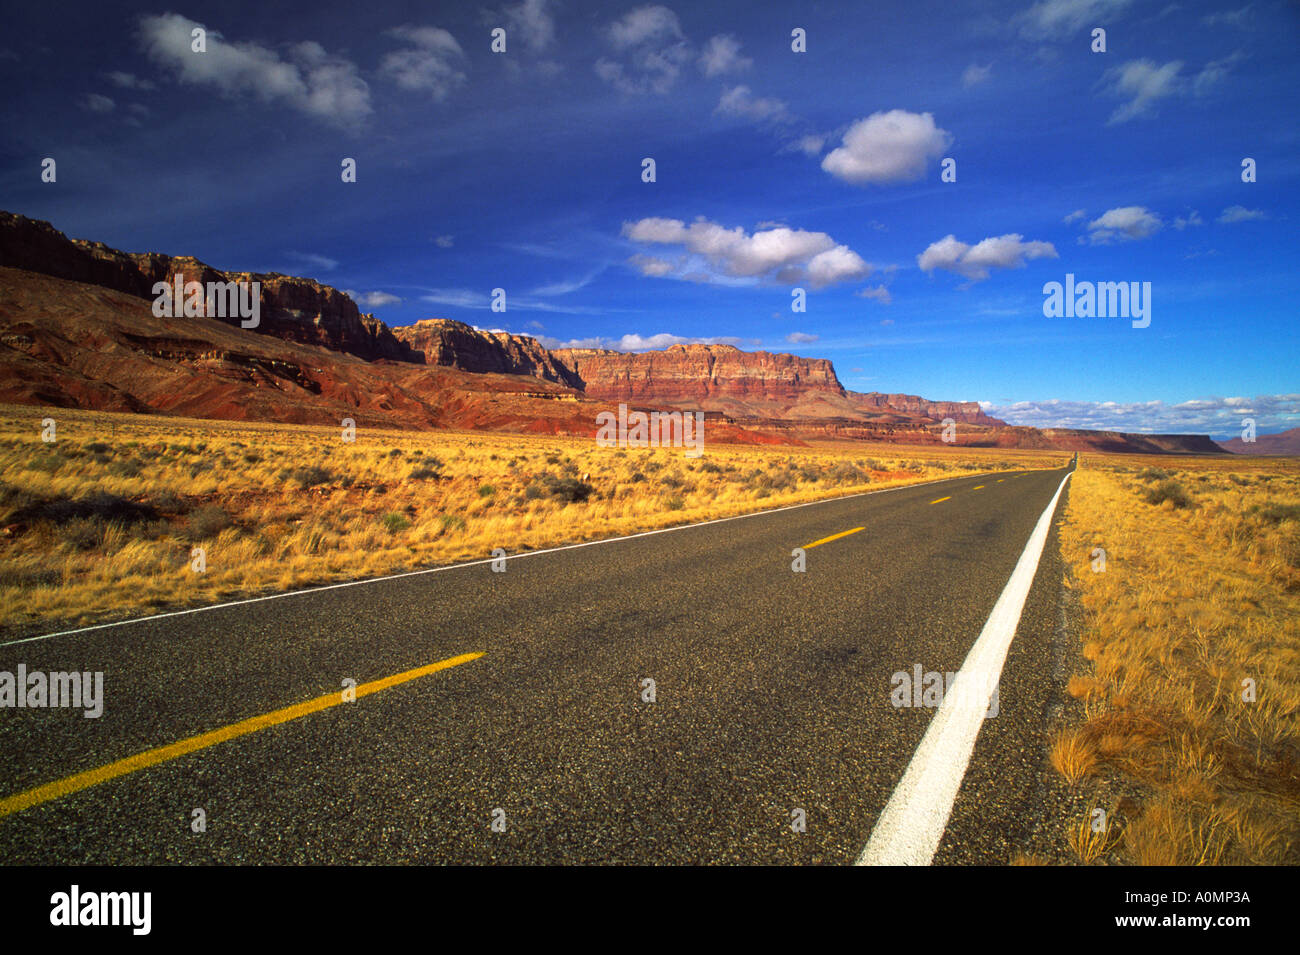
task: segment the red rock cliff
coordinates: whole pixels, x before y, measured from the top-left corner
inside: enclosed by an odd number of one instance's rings
[[[186,282],[261,282],[260,323],[253,331],[292,341],[323,346],[368,360],[386,359],[419,363],[419,356],[394,336],[385,324],[368,314],[362,315],[353,301],[343,292],[310,279],[273,274],[222,272],[190,257],[148,253],[124,253],[97,242],[71,240],[48,223],[0,211],[0,265],[117,290],[152,301],[155,282],[169,282],[180,272]],[[238,326],[239,317],[220,319]]]
[[[532,337],[513,335],[509,333],[483,331],[458,321],[443,319],[427,319],[408,326],[393,328],[393,334],[401,341],[422,354],[426,364],[453,367],[472,372],[526,375],[580,389],[582,384],[573,372]]]
[[[845,392],[828,360],[764,352],[744,352],[730,345],[678,345],[662,351],[627,353],[601,349],[558,349],[552,354],[576,373],[587,395],[598,399],[639,402],[700,400],[719,397],[764,398],[793,402],[809,391],[822,391],[842,396]]]

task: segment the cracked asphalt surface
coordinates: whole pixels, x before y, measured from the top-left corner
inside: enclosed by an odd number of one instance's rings
[[[283,597],[0,647],[0,670],[104,671],[104,716],[86,720],[80,710],[0,710],[0,798],[280,708],[469,652],[484,657],[0,817],[0,861],[6,864],[95,863],[851,863],[860,853],[935,710],[892,706],[894,671],[958,671],[1065,471],[1045,470],[958,478],[601,544],[513,558],[501,574],[484,564]],[[1063,568],[1055,532],[1067,485],[1001,678],[998,716],[985,720],[935,864],[1004,863],[1021,847],[1039,790]],[[791,550],[858,526],[866,530],[809,549],[805,573],[791,572]],[[205,810],[207,831],[190,831],[193,809]],[[806,811],[807,831],[790,828],[794,809]],[[655,681],[656,701],[641,700],[646,678]],[[490,828],[497,808],[504,810],[505,832]]]

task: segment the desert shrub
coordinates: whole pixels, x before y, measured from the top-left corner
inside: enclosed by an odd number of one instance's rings
[[[443,532],[455,531],[463,531],[466,526],[464,519],[458,515],[449,514],[445,514],[440,517],[441,525]]]
[[[298,483],[301,487],[306,488],[328,483],[334,480],[334,475],[329,469],[316,465],[306,467],[290,469],[283,473],[283,476]]]
[[[19,488],[15,486],[0,482],[0,512],[5,514],[5,523],[14,519],[9,515],[13,512],[20,512],[41,503],[41,499],[28,491]]]
[[[587,500],[596,489],[591,485],[571,477],[559,478],[548,476],[544,479],[549,493],[555,499],[568,503],[582,502]]]
[[[1168,472],[1155,467],[1147,467],[1137,473],[1137,477],[1142,480],[1164,480],[1169,478]]]
[[[30,457],[23,463],[26,468],[48,474],[56,473],[62,467],[64,460],[54,452],[48,455],[38,455]]]
[[[797,481],[787,472],[782,471],[774,473],[767,473],[759,472],[759,477],[752,483],[756,488],[772,493],[772,492],[788,490],[795,487]]]
[[[1254,505],[1248,509],[1247,513],[1257,517],[1265,523],[1275,525],[1279,524],[1285,521],[1300,521],[1300,504],[1286,504],[1273,502],[1268,504]]]
[[[188,510],[188,505],[180,496],[168,490],[155,494],[152,498],[151,503],[159,512],[182,513]]]
[[[478,496],[485,498],[492,497],[496,492],[496,488],[492,485],[486,484],[480,486],[477,490]]]
[[[1159,505],[1166,501],[1171,502],[1176,509],[1188,508],[1194,506],[1194,502],[1190,495],[1176,480],[1165,480],[1146,491],[1145,498],[1147,502],[1154,505]]]
[[[104,532],[107,526],[105,521],[97,517],[80,517],[69,520],[60,527],[60,535],[77,550],[85,551],[97,548],[102,544]]]
[[[685,505],[684,499],[679,495],[671,495],[663,501],[666,509],[671,511],[675,511],[683,509]]]
[[[435,480],[441,478],[441,471],[436,467],[431,467],[426,465],[422,465],[412,470],[408,478],[415,480]]]
[[[112,450],[111,445],[103,442],[91,442],[85,446],[86,450],[94,454],[106,454]]]
[[[394,512],[383,515],[381,521],[387,531],[391,534],[397,533],[410,527],[412,522],[404,515],[399,513]]]
[[[225,510],[215,505],[205,505],[192,512],[187,519],[187,523],[191,539],[197,541],[211,538],[216,536],[223,530],[231,526],[233,522]]]
[[[546,496],[546,491],[540,484],[532,483],[527,486],[524,491],[524,500],[535,500]]]
[[[870,475],[856,464],[846,461],[839,461],[825,472],[828,481],[838,484],[852,484],[869,483]]]
[[[142,470],[139,463],[133,459],[129,458],[124,460],[111,463],[108,467],[108,473],[113,476],[132,479],[141,476]]]
[[[1300,526],[1292,528],[1291,532],[1283,536],[1280,542],[1280,554],[1288,566],[1292,568],[1300,568]]]

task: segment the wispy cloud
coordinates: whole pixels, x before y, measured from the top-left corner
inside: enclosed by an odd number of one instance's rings
[[[359,123],[372,113],[369,88],[355,64],[345,58],[329,54],[318,42],[304,41],[290,45],[287,59],[274,49],[252,41],[227,42],[222,33],[175,13],[142,17],[139,30],[147,56],[176,75],[182,84],[213,88],[229,97],[250,96],[266,102],[283,104],[325,122],[346,127]],[[197,56],[191,50],[192,30],[206,29],[206,53]]]
[[[700,69],[707,78],[747,70],[752,66],[752,60],[741,55],[741,43],[734,36],[728,34],[713,36],[706,45],[699,58]]]
[[[360,293],[350,290],[343,290],[347,295],[360,305],[367,307],[379,307],[400,304],[403,300],[395,295],[381,291],[375,291],[364,293]]]
[[[380,72],[402,89],[425,93],[436,101],[444,101],[451,92],[465,83],[467,78],[461,67],[465,58],[459,43],[448,30],[431,26],[404,25],[387,31],[387,35],[401,41],[405,46],[385,55],[380,64]]]
[[[1223,224],[1231,224],[1249,221],[1264,220],[1267,216],[1263,210],[1252,210],[1239,205],[1234,205],[1224,209],[1216,221]]]
[[[675,85],[684,67],[693,56],[675,12],[661,5],[645,5],[632,10],[606,27],[605,34],[615,56],[598,58],[594,68],[600,78],[621,91],[629,94],[666,93]]]
[[[1131,0],[1041,0],[1016,17],[1014,21],[1024,35],[1032,39],[1057,39],[1066,38],[1085,28],[1107,26],[1130,6]]]
[[[583,276],[573,279],[560,281],[541,286],[533,290],[530,294],[543,297],[552,297],[566,295],[586,287],[604,272],[603,266]]]
[[[964,87],[969,88],[979,85],[985,82],[990,78],[992,68],[991,64],[982,66],[976,64],[972,64],[965,69],[962,75],[961,81]]]
[[[338,260],[317,254],[291,251],[285,254],[295,260],[325,271],[331,271],[337,268],[339,264]]]

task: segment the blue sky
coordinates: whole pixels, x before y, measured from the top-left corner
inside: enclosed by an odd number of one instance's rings
[[[63,232],[129,250],[192,254],[219,268],[304,274],[349,291],[391,326],[441,316],[566,343],[637,349],[696,339],[832,359],[846,387],[981,402],[1015,423],[1236,435],[1248,414],[1264,432],[1300,425],[1297,224],[1300,7],[1284,2],[1215,3],[1059,0],[1009,2],[589,4],[571,0],[441,4],[374,1],[365,5],[189,3],[176,7],[110,3],[12,8],[0,49],[0,80],[11,93],[0,108],[0,208],[51,221]],[[1044,284],[1066,276],[1098,282],[1151,282],[1151,325],[1139,329],[1123,318],[1044,318]],[[40,160],[57,159],[57,183],[40,182]],[[491,289],[506,289],[506,312],[488,310]],[[342,158],[357,160],[357,182],[341,182]],[[207,29],[206,53],[189,49],[194,27]],[[490,50],[492,28],[505,28],[506,53]],[[806,289],[807,312],[791,311],[793,287]],[[956,160],[956,182],[941,182],[941,162]],[[1106,29],[1106,52],[1092,52],[1094,27]],[[1245,157],[1256,160],[1256,182],[1241,181]],[[655,159],[656,182],[641,181],[644,158]],[[792,51],[793,29],[806,31],[806,52]]]

